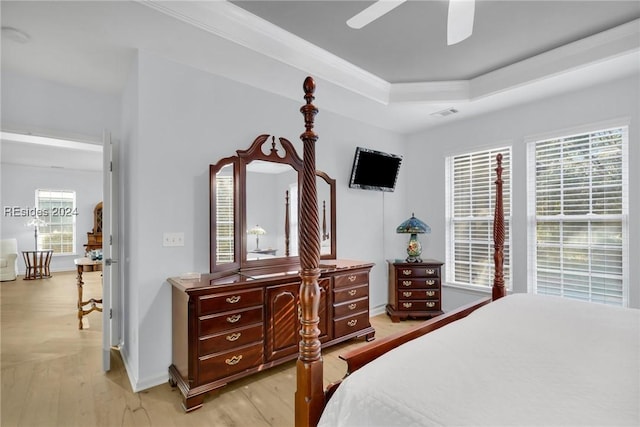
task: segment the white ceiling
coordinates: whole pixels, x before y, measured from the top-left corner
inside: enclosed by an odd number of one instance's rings
[[[29,43],[20,43],[2,34],[2,69],[102,92],[120,93],[138,48],[302,102],[301,82],[307,74],[317,78],[316,106],[331,111],[399,133],[410,133],[465,117],[640,72],[640,1],[581,1],[477,1],[474,33],[470,38],[454,46],[446,46],[446,1],[409,1],[361,30],[350,30],[344,22],[372,2],[355,1],[254,1],[250,2],[202,1],[4,1],[0,2],[2,25],[19,29],[30,35]],[[452,107],[460,112],[445,118],[430,115]]]

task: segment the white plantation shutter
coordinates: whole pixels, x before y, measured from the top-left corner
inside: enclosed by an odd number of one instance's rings
[[[219,172],[216,176],[216,258],[216,263],[228,263],[234,261],[234,238],[235,234],[234,223],[234,200],[233,175],[224,175]]]
[[[529,143],[529,201],[530,253],[529,285],[532,292],[616,305],[626,305],[627,281],[624,276],[627,269],[627,180],[626,153],[627,127],[615,128]]]
[[[505,283],[510,288],[510,186],[510,165],[511,151],[509,146],[490,150],[460,155],[447,158],[447,260],[446,265],[448,282],[465,285],[492,286],[494,274],[494,263],[493,218],[495,205],[496,155],[500,152],[503,156],[503,185],[505,224],[505,258],[504,265]]]

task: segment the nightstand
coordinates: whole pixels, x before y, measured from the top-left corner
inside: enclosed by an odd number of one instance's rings
[[[386,307],[386,312],[394,323],[409,318],[430,318],[443,314],[441,307],[441,268],[444,263],[434,260],[427,259],[422,262],[409,263],[403,260],[388,260],[389,272],[388,276],[389,296],[389,303]]]

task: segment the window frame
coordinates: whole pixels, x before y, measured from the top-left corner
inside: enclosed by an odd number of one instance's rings
[[[587,301],[625,307],[629,307],[629,170],[628,166],[629,156],[629,123],[624,121],[597,123],[570,130],[558,131],[526,139],[527,161],[527,261],[528,270],[527,277],[527,292],[536,294],[544,292],[538,292],[538,220],[550,224],[557,223],[560,227],[564,223],[586,223],[588,231],[588,238],[591,239],[591,232],[593,224],[609,221],[619,221],[621,233],[620,275],[621,287],[620,304],[613,304],[609,301],[602,301],[594,300],[594,294],[590,286]],[[537,187],[537,161],[536,150],[537,144],[552,141],[564,141],[587,136],[591,138],[597,134],[612,131],[619,129],[621,134],[621,158],[620,162],[621,176],[621,214],[604,214],[592,213],[593,206],[590,202],[589,212],[581,215],[569,215],[562,212],[556,216],[554,221],[553,215],[538,215],[536,195]],[[581,298],[572,298],[566,295],[566,285],[560,284],[560,296],[585,301]],[[597,244],[591,242],[584,245],[590,255],[594,248],[599,249]],[[590,270],[582,272],[590,278],[592,273],[592,264],[590,259],[588,264]],[[557,244],[561,252],[564,247],[574,247],[561,241]],[[593,199],[593,192],[589,190],[589,201]],[[564,271],[561,266],[559,271]]]
[[[512,166],[513,158],[511,145],[503,145],[501,146],[493,147],[446,156],[445,163],[445,211],[446,233],[445,246],[446,256],[445,271],[446,285],[468,289],[490,292],[495,269],[493,253],[494,249],[493,232],[493,214],[495,207],[495,180],[496,154],[503,153],[503,185],[505,225],[505,252],[504,262],[505,286],[508,290],[512,290],[512,279],[511,228],[512,220],[511,197]],[[486,156],[489,166],[480,172],[484,175],[481,180],[489,180],[487,196],[484,202],[489,206],[488,215],[478,216],[469,216],[465,218],[454,218],[455,199],[455,163],[457,158]],[[483,267],[489,269],[489,273],[484,276],[489,278],[486,284],[473,283],[456,280],[455,270],[456,266],[456,251],[455,226],[462,222],[466,222],[470,224],[474,222],[486,222],[487,233],[486,238],[481,240],[471,239],[482,245],[487,245],[487,256]],[[468,269],[471,273],[474,263],[471,257],[474,249],[469,249]]]
[[[42,218],[46,223],[45,225],[38,227],[38,236],[37,247],[41,250],[53,250],[54,256],[59,255],[75,255],[76,251],[77,223],[76,218],[78,214],[76,200],[77,194],[75,190],[39,188],[35,190],[35,204],[37,211],[42,213]],[[61,229],[71,225],[71,246],[70,251],[62,251],[68,244],[64,243],[63,235],[68,233],[63,230],[60,235],[61,241],[52,244],[51,239],[48,245],[45,245],[45,241],[49,235],[56,235],[55,229]],[[61,201],[71,199],[71,206],[63,206]],[[59,192],[61,195],[57,197],[52,196]],[[53,218],[58,218],[61,220],[54,222]],[[44,193],[49,193],[48,197]]]

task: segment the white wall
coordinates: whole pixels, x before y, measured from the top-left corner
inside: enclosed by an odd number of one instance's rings
[[[640,267],[637,261],[640,256],[640,169],[634,166],[640,164],[639,108],[640,84],[637,75],[586,89],[515,107],[443,126],[411,136],[406,150],[412,154],[407,163],[410,179],[421,192],[414,197],[433,231],[423,243],[424,251],[430,256],[445,261],[445,157],[486,148],[512,145],[512,267],[514,292],[527,292],[526,213],[526,138],[555,131],[561,136],[567,131],[593,123],[600,123],[618,119],[629,122],[629,191],[630,244],[629,251],[631,287],[630,292],[630,306],[640,307]],[[444,290],[443,303],[447,310],[477,298],[478,294],[448,287]]]
[[[99,93],[29,77],[3,68],[2,73],[2,95],[1,99],[2,113],[2,130],[26,132],[48,136],[101,142],[103,129],[109,129],[114,137],[118,139],[120,123],[120,95]]]
[[[259,134],[267,133],[289,139],[302,156],[301,143],[298,136],[304,131],[304,121],[299,109],[304,102],[301,88],[299,103],[163,59],[147,52],[140,52],[129,86],[125,91],[123,109],[126,119],[123,123],[123,175],[125,179],[125,276],[129,297],[127,311],[126,362],[135,389],[143,389],[166,381],[168,367],[171,362],[171,312],[170,289],[165,278],[189,271],[207,272],[209,268],[209,226],[208,168],[210,164],[249,146]],[[402,208],[403,193],[382,194],[348,189],[347,184],[356,144],[401,154],[403,137],[322,111],[322,82],[318,82],[316,130],[320,137],[317,146],[316,165],[337,180],[338,232],[338,257],[371,261],[377,264],[372,273],[371,306],[383,306],[386,302],[386,274],[384,241],[394,241],[395,226],[408,215]],[[185,232],[185,247],[162,247],[162,234],[166,231]],[[305,76],[301,74],[299,81],[290,83],[301,87]],[[385,223],[386,213],[392,218],[391,224]]]
[[[34,228],[24,226],[29,217],[5,215],[5,208],[14,206],[22,208],[35,207],[35,189],[44,189],[67,190],[76,192],[76,205],[78,213],[76,217],[76,225],[75,254],[69,255],[54,255],[50,267],[52,272],[75,270],[73,259],[84,255],[85,251],[83,245],[87,243],[87,233],[93,229],[93,210],[96,204],[101,201],[102,193],[102,172],[97,172],[42,168],[18,165],[2,164],[1,169],[2,193],[2,207],[3,211],[1,233],[2,238],[18,238],[18,251],[27,250],[34,250]],[[23,261],[19,260],[18,264],[20,272],[24,274],[25,266]]]
[[[73,139],[78,138],[89,141],[101,141],[103,128],[110,129],[116,138],[119,131],[120,102],[118,96],[98,93],[49,82],[22,75],[3,69],[1,105],[2,109],[2,129]],[[24,227],[24,220],[3,215],[5,206],[31,207],[35,205],[35,188],[75,190],[78,213],[76,231],[76,256],[54,256],[51,266],[53,271],[74,270],[73,258],[84,254],[87,233],[93,229],[93,208],[102,198],[102,172],[65,170],[4,164],[0,164],[2,183],[2,226],[0,232],[2,238],[18,237],[19,250],[34,249],[33,231]],[[23,262],[19,262],[19,267],[24,268]]]

